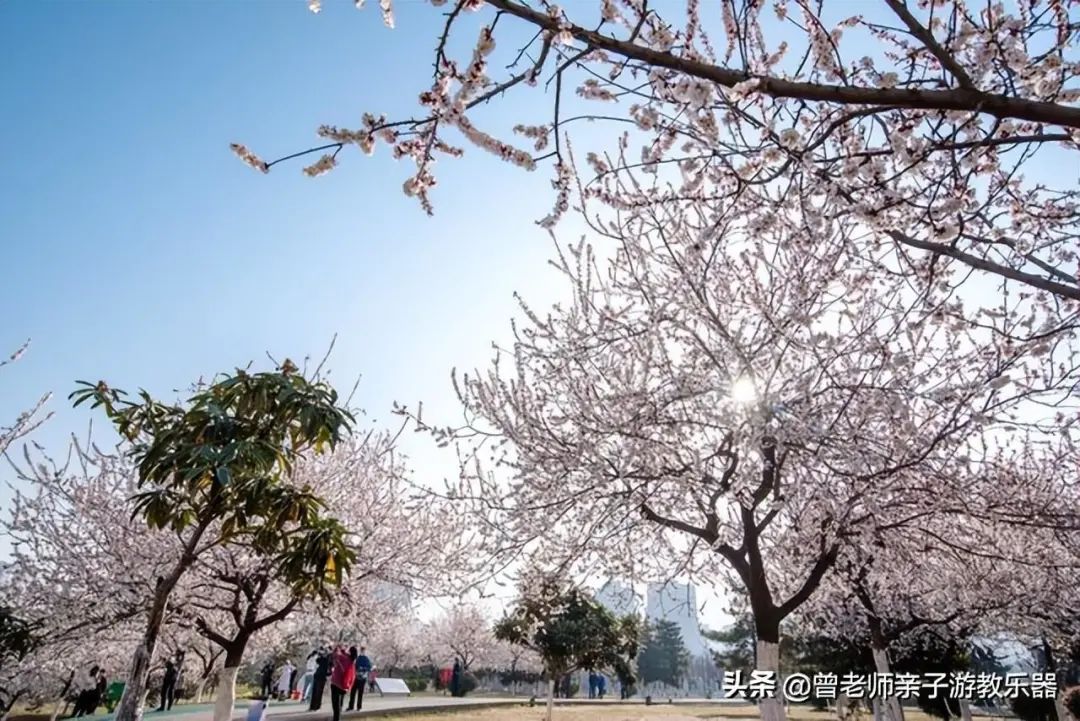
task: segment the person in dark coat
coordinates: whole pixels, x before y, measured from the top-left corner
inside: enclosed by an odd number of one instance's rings
[[[94,715],[99,705],[103,703],[107,694],[108,683],[106,674],[104,669],[98,669],[97,674],[97,679],[95,688],[95,692],[91,699],[89,704],[88,715]]]
[[[309,709],[313,711],[320,709],[322,700],[325,690],[326,684],[331,672],[331,657],[328,649],[324,646],[319,648],[316,658],[316,667],[312,684]]]
[[[272,662],[268,662],[261,668],[260,679],[260,696],[266,699],[270,699],[273,695],[273,678],[274,666]]]
[[[98,668],[96,664],[89,669],[89,679],[85,686],[82,687],[76,697],[72,712],[72,717],[81,717],[90,713],[92,698],[96,691]]]
[[[162,683],[161,695],[161,699],[158,711],[165,711],[171,709],[174,701],[176,685],[178,678],[178,671],[173,659],[168,659],[165,665],[165,671]]]
[[[455,658],[455,662],[452,670],[450,682],[450,688],[451,696],[456,697],[460,696],[461,680],[462,668],[459,660]]]

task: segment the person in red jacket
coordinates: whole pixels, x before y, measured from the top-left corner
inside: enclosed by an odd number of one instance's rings
[[[355,646],[346,651],[343,645],[338,644],[332,653],[331,692],[331,701],[333,716],[333,721],[340,721],[343,700],[347,697],[356,677],[355,662],[357,655],[357,650]]]

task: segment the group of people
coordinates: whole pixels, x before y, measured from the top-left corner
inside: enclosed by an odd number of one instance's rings
[[[374,667],[363,646],[346,648],[343,643],[331,647],[327,645],[321,646],[307,657],[300,698],[309,703],[309,710],[316,711],[320,709],[328,682],[334,721],[339,721],[344,703],[348,699],[347,711],[362,708],[363,698],[365,688],[375,689],[375,676]],[[297,668],[289,661],[285,661],[278,671],[277,680],[274,684],[274,663],[268,663],[262,668],[260,676],[261,695],[266,702],[272,698],[283,700],[292,696],[297,687],[296,680]]]
[[[374,667],[363,646],[359,648],[352,646],[347,649],[343,644],[338,644],[331,649],[326,646],[321,647],[308,656],[303,698],[309,701],[309,710],[315,711],[320,709],[327,682],[329,682],[333,720],[340,721],[343,703],[348,699],[347,711],[362,709],[364,691],[369,685],[372,691],[375,684]]]
[[[94,664],[89,671],[88,678],[77,694],[72,713],[72,717],[79,717],[93,715],[105,699],[108,683],[104,669]]]
[[[296,669],[290,661],[286,660],[279,671],[276,682],[274,682],[274,664],[270,662],[264,665],[260,673],[260,694],[267,699],[274,698],[280,701],[288,699],[292,694],[295,685]]]

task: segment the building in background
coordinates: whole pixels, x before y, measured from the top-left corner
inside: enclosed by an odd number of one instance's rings
[[[680,688],[653,684],[648,688],[638,688],[638,695],[662,695],[696,697],[717,697],[722,689],[722,672],[716,666],[713,655],[713,644],[702,636],[695,586],[688,584],[670,582],[663,584],[651,584],[647,587],[645,604],[632,587],[615,579],[610,579],[595,594],[597,601],[614,614],[644,616],[645,622],[668,621],[677,626],[689,656],[689,666]]]
[[[389,582],[378,582],[373,590],[372,594],[377,605],[387,612],[406,615],[410,617],[415,616],[413,604],[412,591],[403,585]]]
[[[641,605],[639,596],[634,592],[633,588],[612,578],[604,584],[596,594],[595,599],[608,610],[617,616],[624,616],[628,615],[641,616]]]

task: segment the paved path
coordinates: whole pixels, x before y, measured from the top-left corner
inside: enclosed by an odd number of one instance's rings
[[[389,713],[412,713],[456,709],[462,710],[500,706],[526,705],[529,697],[488,696],[480,695],[461,698],[431,694],[421,694],[410,697],[384,697],[365,695],[363,711],[343,712],[342,719],[383,716]],[[271,702],[267,714],[277,721],[329,721],[331,713],[328,697],[319,711],[309,711],[307,703],[297,701]],[[186,704],[175,707],[168,712],[147,711],[144,715],[144,721],[212,721],[212,704]],[[556,705],[606,705],[645,704],[641,698],[624,701],[613,699],[596,700],[582,699],[556,699]],[[674,699],[673,704],[740,706],[747,702],[737,700]],[[233,717],[234,721],[245,719],[249,702],[245,699],[239,699]],[[95,721],[111,721],[111,717],[95,716]],[[657,700],[656,704],[666,704],[667,698]],[[543,699],[538,697],[537,704],[543,704]]]

